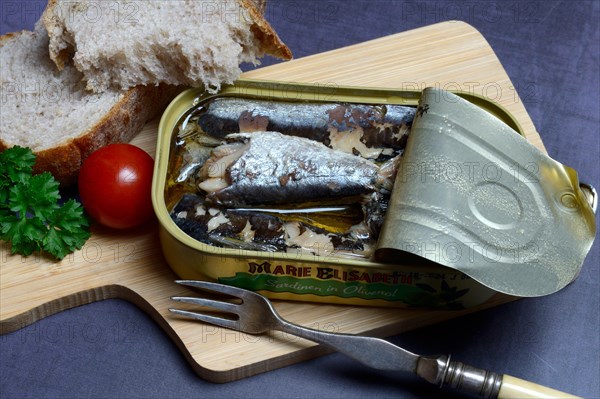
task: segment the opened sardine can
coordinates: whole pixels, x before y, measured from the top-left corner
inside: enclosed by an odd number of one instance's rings
[[[189,132],[192,124],[212,133],[202,139],[212,141],[209,145],[193,146],[204,162],[228,133],[261,130],[281,130],[292,125],[292,136],[321,135],[317,140],[332,148],[351,151],[384,164],[400,155],[406,140],[404,129],[412,122],[421,93],[390,90],[289,84],[255,81],[240,81],[235,85],[224,88],[218,95],[207,96],[199,89],[189,89],[172,102],[161,119],[152,196],[155,210],[160,222],[160,239],[164,254],[171,267],[180,278],[216,281],[258,291],[271,298],[280,299],[377,306],[425,306],[447,308],[464,308],[482,303],[498,291],[480,283],[464,272],[413,257],[401,256],[391,262],[376,262],[367,256],[353,256],[368,253],[369,242],[350,245],[343,234],[328,233],[330,237],[335,235],[336,243],[329,251],[307,251],[287,243],[281,244],[281,237],[290,237],[290,228],[298,237],[300,231],[319,233],[319,228],[278,216],[256,214],[254,207],[239,209],[240,203],[233,198],[236,209],[214,210],[205,204],[199,204],[182,182],[197,172],[198,165],[192,165],[187,158],[177,155],[178,144]],[[278,227],[272,230],[283,235],[270,235],[266,241],[248,240],[227,248],[228,235],[202,233],[208,240],[199,240],[193,234],[195,227],[186,225],[190,220],[204,218],[210,223],[218,218],[239,225],[238,234],[254,233],[249,222]],[[498,105],[476,96],[462,93],[464,98],[501,120],[515,130],[521,132],[518,123]],[[282,117],[279,108],[289,106],[304,116],[298,123]],[[252,113],[243,108],[246,100],[257,101],[269,110]],[[338,207],[336,211],[326,213],[329,219],[355,212],[351,207]],[[375,207],[368,205],[369,223],[378,224],[380,214]],[[206,104],[228,103],[226,115],[219,115],[217,105],[208,113]],[[319,106],[326,109],[329,120],[305,115],[309,112],[319,112]],[[275,184],[289,184],[289,177],[294,175],[289,173],[275,180]],[[347,136],[339,134],[347,123],[356,124]],[[210,184],[216,183],[218,191],[221,176],[213,173]],[[440,253],[443,249],[426,245],[422,250]],[[345,138],[355,141],[344,149]],[[239,108],[233,112],[231,103]],[[300,169],[305,168],[304,162],[300,162]],[[348,117],[340,119],[340,112]],[[335,197],[329,205],[336,205]],[[253,174],[244,169],[244,175]],[[231,149],[224,148],[228,156]],[[205,115],[197,121],[198,114]],[[382,145],[382,137],[388,137]],[[377,132],[390,133],[384,136]]]

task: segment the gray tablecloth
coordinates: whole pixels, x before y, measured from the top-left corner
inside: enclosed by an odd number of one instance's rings
[[[599,187],[599,111],[600,1],[417,1],[299,0],[270,2],[266,15],[297,58],[450,19],[459,19],[471,24],[483,34],[499,57],[522,99],[551,156],[579,171],[580,179]],[[51,397],[171,397],[175,398],[286,397],[328,398],[401,397],[405,398],[452,397],[447,391],[441,392],[408,376],[370,370],[337,353],[228,384],[214,384],[199,379],[164,332],[143,312],[125,301],[108,300],[67,311],[47,318],[14,333],[0,336],[0,398]],[[580,276],[574,283],[554,295],[518,301],[476,314],[390,338],[394,342],[424,353],[452,353],[455,358],[477,366],[516,376],[589,398],[600,398],[599,248],[597,241],[586,260]],[[0,34],[32,27],[45,5],[45,1],[1,1]]]

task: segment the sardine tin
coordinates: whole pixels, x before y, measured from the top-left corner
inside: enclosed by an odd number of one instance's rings
[[[422,92],[369,88],[340,87],[328,85],[294,84],[266,81],[240,80],[234,85],[224,87],[217,95],[206,96],[202,89],[189,89],[182,93],[169,105],[160,121],[152,193],[153,206],[159,221],[159,236],[164,255],[171,268],[180,278],[216,281],[257,291],[268,297],[275,299],[356,305],[404,307],[409,306],[421,306],[441,308],[465,308],[483,303],[497,292],[458,271],[447,267],[405,259],[390,264],[361,259],[345,259],[333,257],[277,252],[254,251],[215,247],[195,240],[180,230],[169,216],[170,205],[165,202],[165,192],[173,140],[179,125],[184,123],[199,103],[223,96],[249,98],[275,101],[326,102],[384,105],[389,104],[417,106]],[[495,116],[523,135],[520,125],[503,107],[482,97],[469,93],[456,93]]]

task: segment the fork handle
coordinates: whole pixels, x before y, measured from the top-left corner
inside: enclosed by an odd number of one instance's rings
[[[372,368],[383,370],[401,370],[408,371],[413,365],[416,366],[418,356],[385,340],[377,338],[350,334],[336,333],[332,333],[313,329],[301,326],[287,321],[277,316],[277,324],[274,328],[281,331],[318,343],[335,350],[352,358]]]
[[[380,370],[397,370],[412,371],[429,382],[486,398],[511,399],[564,398],[579,398],[579,397],[508,375],[502,375],[482,369],[476,368],[457,361],[450,361],[448,356],[424,357],[412,353],[383,339],[348,334],[330,333],[304,327],[277,317],[278,324],[275,328],[281,331],[325,345],[366,365]]]
[[[579,397],[540,385],[505,374],[502,377],[502,382],[498,396],[499,399],[514,399],[557,398],[581,398]]]
[[[437,369],[441,371],[435,380],[430,382],[438,383],[442,386],[447,386],[458,391],[466,392],[486,398],[511,399],[536,399],[579,398],[579,397],[531,382],[508,375],[500,375],[486,370],[473,367],[457,361],[449,361],[449,357],[441,356],[437,358],[424,358],[426,364],[431,365],[432,360],[441,366]],[[446,364],[442,366],[443,361],[446,360]]]

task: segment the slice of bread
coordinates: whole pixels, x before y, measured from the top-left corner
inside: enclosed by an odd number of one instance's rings
[[[60,73],[48,55],[49,38],[43,26],[38,24],[34,32],[24,31],[0,36],[0,151],[16,145],[31,148],[37,156],[34,172],[50,171],[63,186],[75,183],[82,161],[93,151],[110,143],[128,141],[141,130],[146,122],[157,115],[179,90],[174,87],[136,87],[129,90],[110,90],[97,94],[86,92],[81,74],[72,66],[66,65]]]
[[[65,68],[71,58],[77,69],[83,73],[88,89],[98,93],[109,88],[128,88],[140,85],[168,84],[201,87],[213,92],[219,89],[222,83],[232,83],[241,75],[240,63],[247,62],[257,64],[260,57],[266,54],[285,59],[291,58],[291,52],[282,42],[263,16],[265,8],[264,0],[154,0],[134,1],[50,0],[42,18],[50,37],[50,56],[59,68]]]

